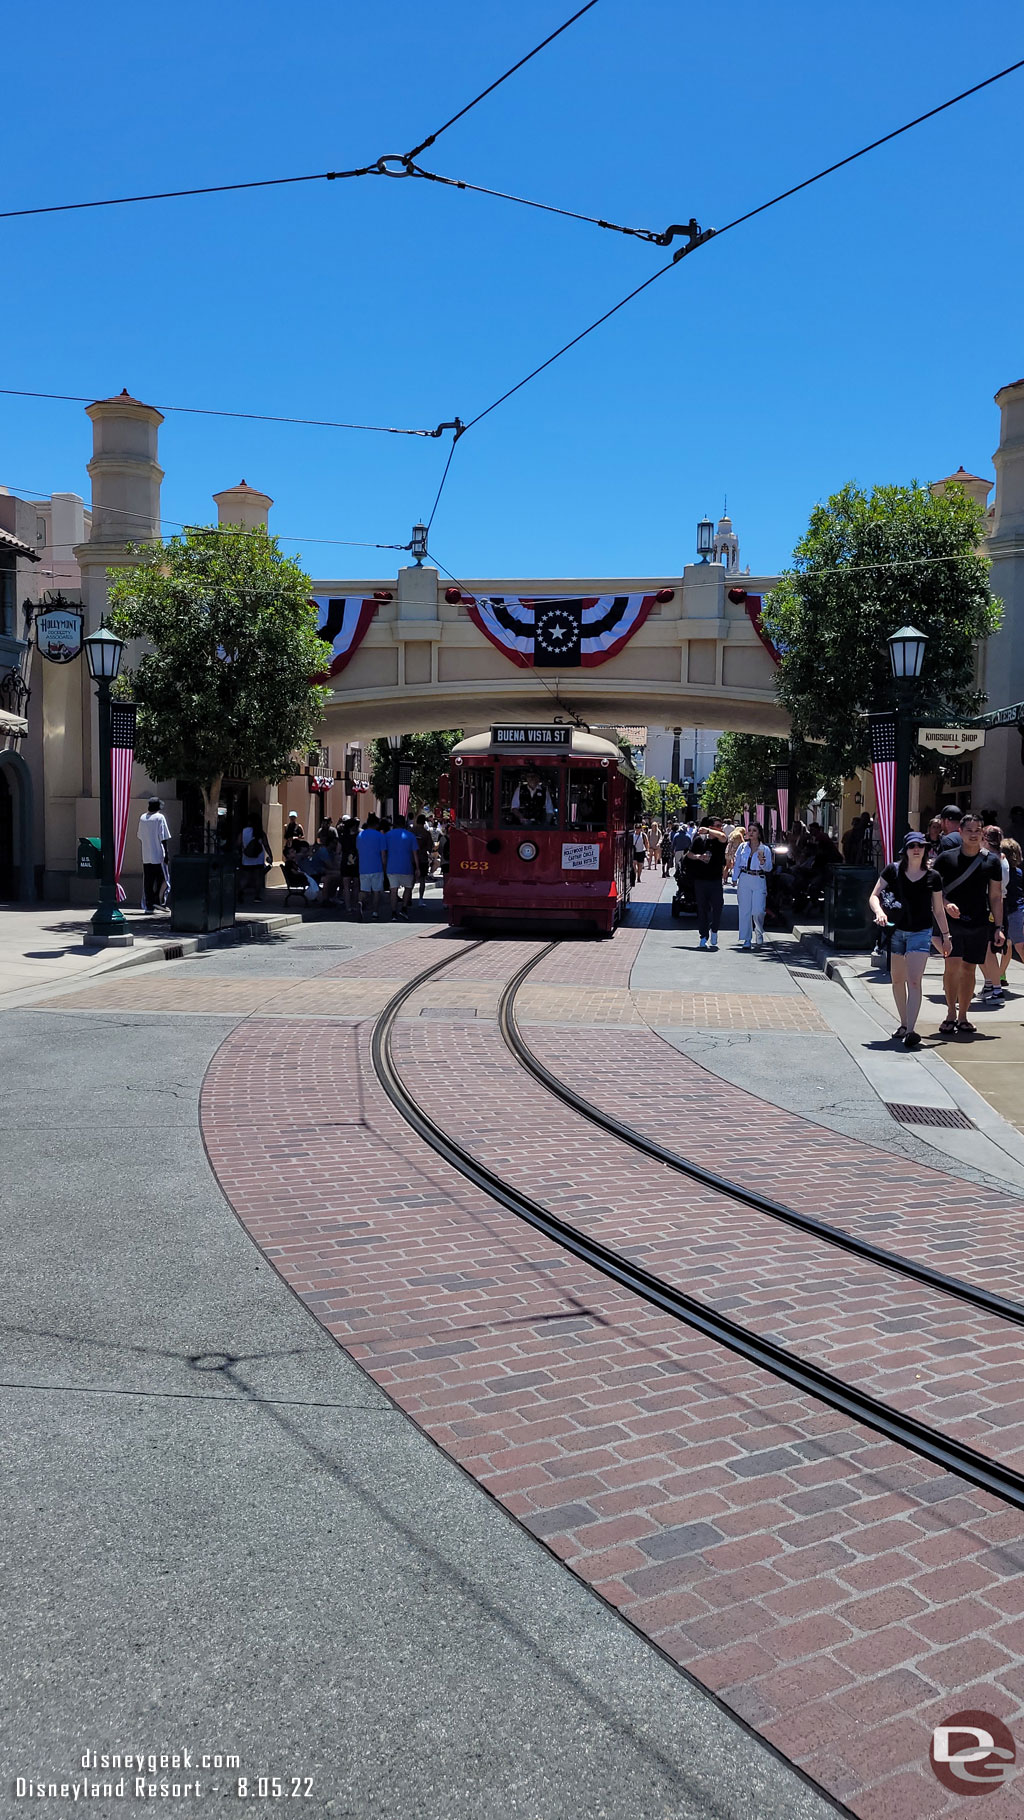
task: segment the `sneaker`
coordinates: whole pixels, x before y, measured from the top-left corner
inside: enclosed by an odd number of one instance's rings
[[[981,996],[982,1003],[987,1003],[991,1001],[996,994],[996,990],[990,982],[985,981],[982,987]]]
[[[708,946],[708,942],[706,937],[701,937],[699,943],[699,948],[702,950],[706,950]]]
[[[744,951],[750,951],[751,946],[750,942],[738,942],[737,948]]]
[[[712,951],[717,951],[718,947],[718,941],[717,934],[712,933],[709,946]]]

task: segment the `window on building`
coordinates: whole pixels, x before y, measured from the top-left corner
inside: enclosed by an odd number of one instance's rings
[[[490,826],[493,818],[494,792],[494,776],[493,771],[473,768],[463,768],[457,772],[456,825],[461,828]]]
[[[0,567],[0,633],[11,638],[17,637],[16,612],[16,574],[13,567]]]

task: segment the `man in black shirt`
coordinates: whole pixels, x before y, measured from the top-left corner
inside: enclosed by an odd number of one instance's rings
[[[727,853],[727,843],[720,818],[711,817],[698,830],[684,861],[687,876],[692,883],[696,900],[701,949],[717,950],[719,926],[724,897],[723,884]]]
[[[1004,947],[1002,872],[999,858],[985,850],[983,843],[983,824],[980,818],[969,814],[960,821],[960,845],[938,853],[933,866],[941,881],[950,923],[952,954],[945,962],[944,977],[947,1016],[940,1028],[940,1034],[974,1035],[976,1029],[969,1021],[969,1012],[976,982],[976,968],[985,961],[990,945],[998,952]]]

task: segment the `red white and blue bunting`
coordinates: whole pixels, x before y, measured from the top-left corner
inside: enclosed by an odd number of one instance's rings
[[[620,651],[644,623],[655,604],[672,598],[672,590],[662,589],[657,594],[589,597],[480,597],[458,596],[468,608],[470,618],[489,641],[518,666],[562,669],[599,666]]]
[[[327,673],[332,677],[344,670],[363,640],[381,601],[392,599],[391,594],[379,594],[371,598],[357,597],[312,597],[318,612],[318,633],[332,651]]]

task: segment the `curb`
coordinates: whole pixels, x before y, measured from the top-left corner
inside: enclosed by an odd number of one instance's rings
[[[1005,1120],[976,1089],[934,1050],[918,1051],[914,1058],[973,1124],[985,1139],[996,1146],[1020,1169],[1024,1164],[1024,1136]],[[840,985],[857,1006],[884,1029],[886,1021],[879,1016],[879,1007],[853,967],[835,954],[819,931],[794,927],[793,933],[801,949],[829,980]]]
[[[302,922],[301,914],[281,914],[262,918],[251,918],[220,930],[194,936],[183,936],[169,942],[155,941],[143,948],[126,952],[122,958],[114,959],[101,970],[105,973],[141,964],[179,960],[205,949],[231,946],[250,941],[268,939],[279,930]],[[97,955],[104,951],[98,948]]]

